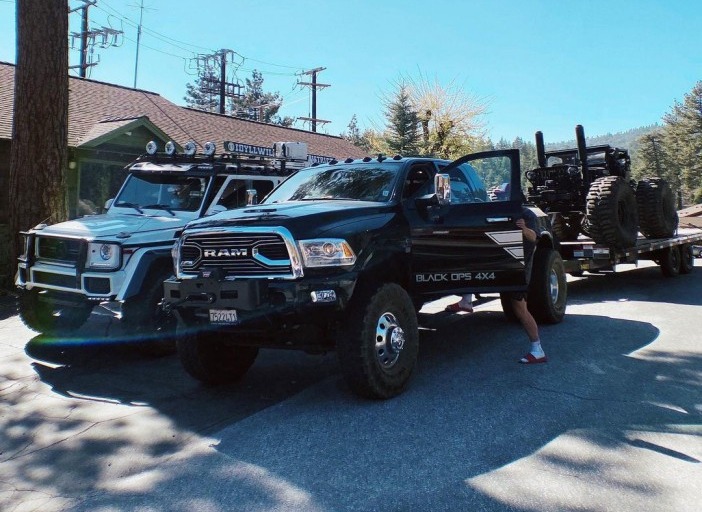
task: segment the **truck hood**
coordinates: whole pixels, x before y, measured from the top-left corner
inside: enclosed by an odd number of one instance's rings
[[[266,204],[226,211],[209,217],[192,221],[186,226],[187,230],[206,228],[232,227],[271,226],[283,225],[295,234],[301,230],[306,232],[308,236],[326,231],[332,225],[338,226],[347,223],[355,222],[364,217],[387,213],[390,208],[388,203],[345,200],[323,200],[319,201],[297,201],[284,203]]]
[[[85,217],[48,226],[35,232],[40,235],[64,236],[73,238],[100,239],[114,238],[117,234],[130,233],[144,233],[177,229],[185,225],[188,219],[179,218],[166,213],[162,215],[150,216],[145,215],[105,214]]]

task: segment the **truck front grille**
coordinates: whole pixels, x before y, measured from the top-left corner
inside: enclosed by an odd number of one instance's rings
[[[43,260],[51,262],[75,267],[78,259],[83,241],[74,239],[38,236],[36,244],[36,256],[37,260]]]
[[[290,277],[293,273],[290,254],[284,238],[277,232],[245,232],[219,231],[215,232],[194,233],[186,236],[180,247],[180,271],[184,274],[193,275],[204,269],[220,269],[227,278],[268,277]]]

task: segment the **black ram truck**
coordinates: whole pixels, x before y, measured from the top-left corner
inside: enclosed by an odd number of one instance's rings
[[[415,367],[419,341],[417,314],[423,303],[449,294],[529,291],[529,307],[539,322],[560,322],[566,311],[566,283],[562,260],[554,247],[547,216],[537,208],[523,205],[518,150],[503,150],[472,154],[452,162],[427,158],[382,157],[329,162],[299,170],[270,193],[260,204],[221,213],[189,223],[173,248],[175,276],[165,282],[164,303],[179,319],[178,353],[188,374],[211,385],[237,380],[249,369],[261,348],[281,348],[320,352],[336,350],[344,377],[353,391],[365,397],[389,398],[403,391]],[[522,233],[515,225],[526,206],[537,212],[539,236],[529,287],[526,279]],[[510,182],[509,192],[490,201],[487,191],[490,186]],[[501,300],[509,319],[509,299]]]

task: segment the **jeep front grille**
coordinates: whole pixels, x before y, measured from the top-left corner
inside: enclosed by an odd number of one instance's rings
[[[75,239],[38,236],[36,240],[36,256],[37,260],[43,260],[64,265],[75,267],[78,260],[83,241]]]
[[[180,244],[179,257],[179,271],[186,276],[196,275],[203,269],[220,269],[226,278],[273,277],[291,278],[296,276],[293,262],[298,260],[295,253],[291,259],[290,250],[295,251],[291,239],[281,232],[272,229],[266,230],[246,230],[241,228],[234,231],[206,231],[186,235]]]

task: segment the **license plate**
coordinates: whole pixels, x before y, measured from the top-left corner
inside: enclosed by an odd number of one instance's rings
[[[209,314],[210,324],[238,324],[237,310],[226,310],[210,309]]]

